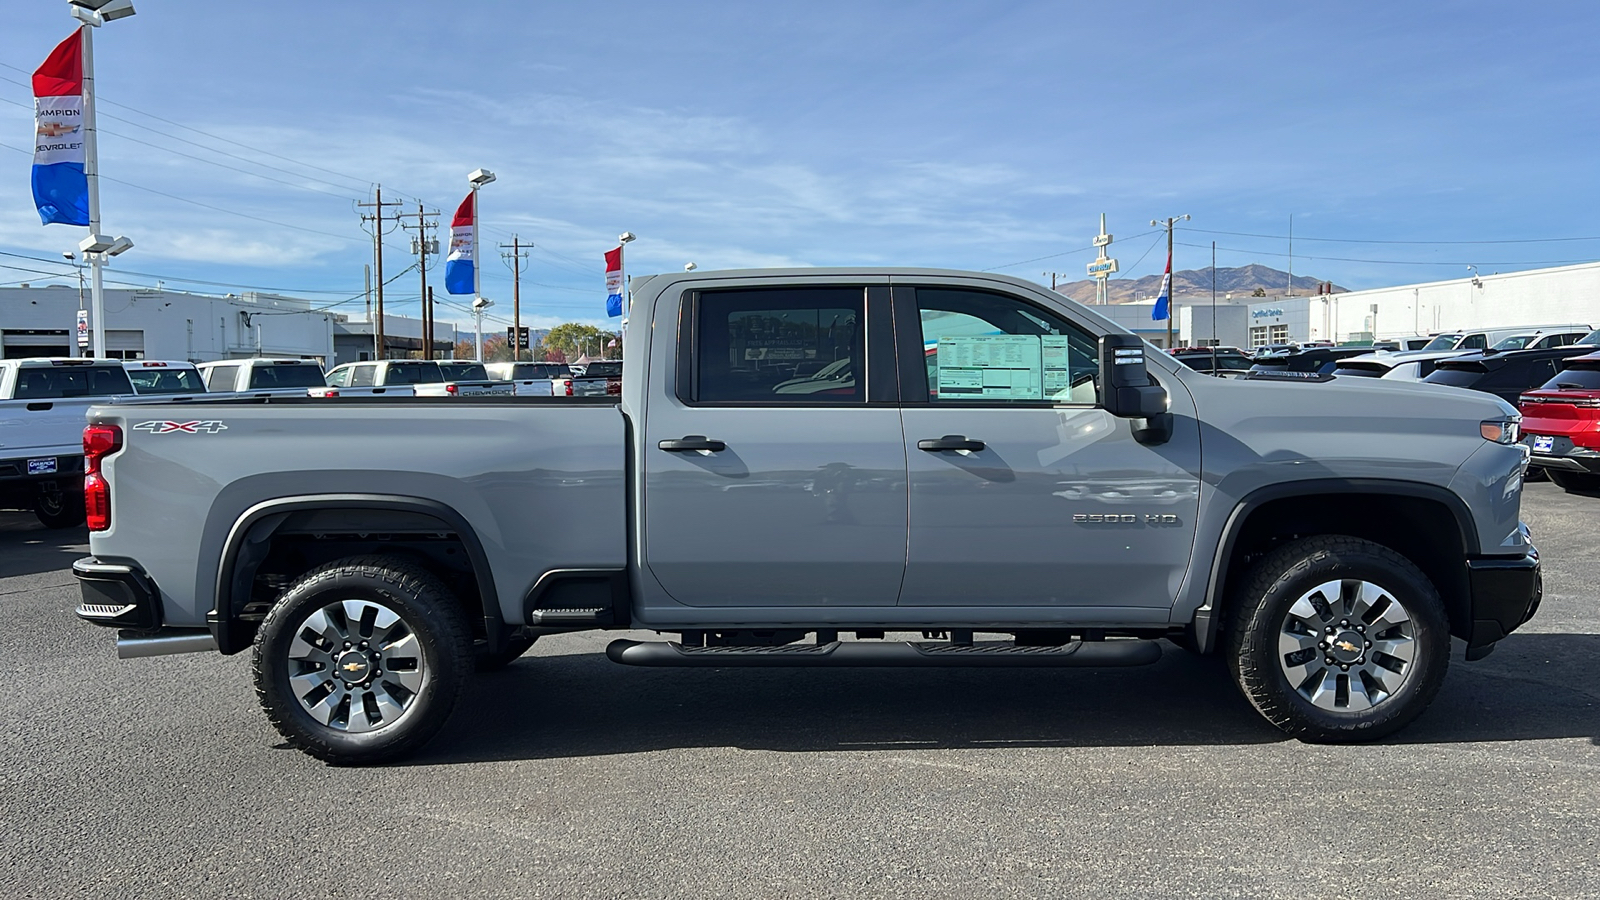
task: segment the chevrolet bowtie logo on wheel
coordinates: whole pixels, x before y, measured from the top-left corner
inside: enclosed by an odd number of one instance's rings
[[[340,667],[347,671],[352,672],[359,671],[364,667],[362,663],[358,662],[351,662]]]
[[[228,428],[222,421],[192,421],[186,422],[164,421],[151,421],[140,423],[133,427],[137,430],[145,431],[155,434],[168,434],[177,433],[194,434],[199,433],[214,434]]]
[[[1348,640],[1340,640],[1335,642],[1335,647],[1336,647],[1347,652],[1354,652],[1360,649],[1357,645]]]

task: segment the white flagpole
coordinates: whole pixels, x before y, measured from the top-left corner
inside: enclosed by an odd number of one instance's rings
[[[101,234],[101,218],[98,189],[97,133],[95,117],[95,99],[93,53],[93,27],[88,23],[81,25],[84,87],[83,110],[85,133],[85,172],[88,194],[90,235]],[[103,282],[104,253],[87,253],[91,271],[91,304],[92,358],[106,358]]]

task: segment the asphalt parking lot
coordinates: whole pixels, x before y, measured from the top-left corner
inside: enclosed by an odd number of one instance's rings
[[[1546,561],[1546,600],[1538,617],[1481,663],[1461,663],[1459,643],[1441,697],[1417,724],[1380,746],[1322,747],[1287,741],[1249,708],[1218,664],[1170,649],[1158,665],[1128,670],[644,670],[611,665],[601,653],[611,634],[546,639],[506,672],[480,678],[445,732],[418,758],[394,768],[332,769],[283,746],[256,706],[244,656],[192,655],[118,662],[109,633],[77,622],[71,560],[87,552],[84,532],[46,532],[29,515],[0,512],[0,897],[1012,897],[1358,897],[1600,897],[1600,575],[1600,497],[1571,496],[1543,482],[1528,486],[1524,510]]]

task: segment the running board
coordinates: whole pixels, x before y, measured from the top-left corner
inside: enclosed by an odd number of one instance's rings
[[[1115,640],[1040,647],[1015,645],[1011,642],[981,642],[970,645],[955,645],[943,642],[840,642],[752,647],[687,647],[675,642],[642,642],[620,639],[608,644],[607,655],[613,662],[629,665],[661,667],[1124,667],[1152,664],[1162,656],[1159,643],[1149,640]]]

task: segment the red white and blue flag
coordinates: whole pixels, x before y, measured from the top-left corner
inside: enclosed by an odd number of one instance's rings
[[[1169,254],[1159,293],[1152,314],[1152,320],[1164,320],[1169,319],[1170,315],[1169,309],[1170,305],[1171,271],[1172,260]]]
[[[475,292],[475,277],[474,239],[476,223],[475,193],[469,193],[458,208],[451,223],[450,238],[450,249],[446,260],[445,273],[446,291],[452,294],[471,294]]]
[[[32,172],[32,186],[35,203],[43,223],[86,226],[90,223],[86,163],[86,142],[83,104],[84,71],[81,28],[59,44],[32,76],[36,115],[36,136]]]
[[[622,246],[605,252],[606,309],[608,317],[620,317],[623,313],[624,273],[623,274]]]

